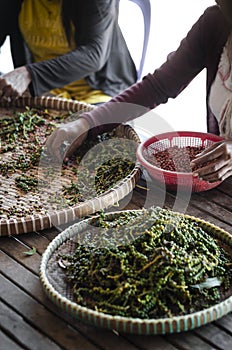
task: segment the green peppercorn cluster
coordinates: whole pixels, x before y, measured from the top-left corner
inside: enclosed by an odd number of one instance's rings
[[[218,241],[214,238],[195,221],[159,207],[137,212],[125,212],[115,219],[109,220],[102,212],[96,225],[79,237],[74,255],[63,255],[62,259],[67,267],[67,281],[72,287],[74,299],[77,303],[100,312],[128,317],[138,317],[144,319],[169,317],[191,313],[212,306],[220,301],[222,291],[224,292],[230,288],[232,280],[231,266],[232,260],[228,252],[219,245]],[[218,286],[209,286],[204,282],[215,278]]]
[[[76,159],[75,158],[76,165],[73,169],[78,179],[77,185],[82,188],[82,194],[85,198],[89,199],[105,192],[111,188],[120,181],[128,176],[134,168],[136,160],[136,152],[137,144],[131,142],[124,138],[117,138],[113,132],[100,135],[95,139],[88,140],[77,150]],[[95,148],[93,147],[97,145],[97,151],[89,151]],[[73,191],[73,183],[71,187]],[[88,154],[87,158],[84,157]]]

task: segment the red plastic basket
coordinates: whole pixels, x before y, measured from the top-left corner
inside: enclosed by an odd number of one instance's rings
[[[139,145],[137,151],[137,159],[148,172],[151,177],[160,183],[165,184],[167,190],[175,191],[180,190],[192,190],[192,192],[199,192],[211,189],[219,185],[221,181],[211,183],[192,176],[192,172],[182,172],[165,170],[152,164],[149,160],[156,152],[163,151],[171,147],[176,146],[179,148],[183,148],[183,159],[188,155],[184,152],[184,148],[188,146],[196,147],[200,146],[204,148],[207,148],[216,142],[223,140],[223,138],[212,134],[206,133],[186,131],[179,131],[177,132],[170,132],[164,133],[151,137]]]

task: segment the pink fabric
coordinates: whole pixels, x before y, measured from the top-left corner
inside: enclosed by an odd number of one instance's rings
[[[221,136],[225,138],[232,138],[232,33],[228,39],[222,53],[214,83],[212,84],[209,99],[209,103],[210,107],[218,121],[219,125],[219,131]]]

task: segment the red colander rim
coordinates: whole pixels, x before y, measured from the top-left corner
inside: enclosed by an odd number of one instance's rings
[[[173,138],[184,137],[200,138],[203,142],[204,141],[208,140],[214,142],[218,142],[223,140],[223,138],[219,136],[214,134],[201,132],[187,131],[177,131],[173,132],[167,132],[155,135],[149,138],[143,142],[139,144],[138,148],[136,153],[138,161],[146,168],[151,171],[154,170],[161,171],[165,174],[171,174],[169,175],[179,174],[185,176],[192,176],[192,172],[180,172],[163,169],[152,164],[147,160],[146,160],[144,156],[144,152],[148,147],[150,145],[156,142],[166,139],[172,140]]]

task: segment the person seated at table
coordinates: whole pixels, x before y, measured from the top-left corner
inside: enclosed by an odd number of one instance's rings
[[[50,152],[54,153],[57,158],[61,157],[60,146],[64,141],[73,141],[65,156],[69,156],[83,141],[86,137],[88,132],[94,134],[109,130],[114,127],[117,123],[121,123],[139,116],[141,111],[144,115],[144,109],[138,108],[137,115],[131,115],[130,107],[127,112],[121,107],[123,114],[119,114],[119,106],[125,102],[152,109],[162,103],[166,103],[170,97],[175,98],[193,79],[199,73],[205,68],[207,72],[207,124],[208,132],[221,135],[225,139],[221,142],[217,143],[201,153],[193,162],[197,165],[208,161],[212,163],[192,174],[210,182],[223,180],[232,175],[232,60],[232,0],[218,0],[216,5],[208,7],[192,27],[185,38],[181,42],[179,48],[168,56],[167,61],[151,74],[146,75],[141,82],[137,82],[107,103],[87,113],[83,113],[80,118],[69,124],[60,126],[48,139],[47,145]]]
[[[92,104],[104,103],[137,81],[136,69],[118,23],[118,0],[98,0],[0,0],[0,48],[9,34],[10,39],[12,56],[15,69],[0,76],[0,98],[11,99],[22,95],[26,92],[34,96],[40,96],[48,93],[56,96],[73,99]]]

